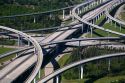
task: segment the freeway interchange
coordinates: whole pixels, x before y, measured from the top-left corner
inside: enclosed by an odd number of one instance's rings
[[[0,82],[3,83],[8,83],[12,82],[29,68],[35,64],[35,66],[33,70],[29,76],[24,82],[26,83],[30,83],[32,82],[36,83],[36,82],[40,83],[44,83],[55,77],[59,77],[57,76],[67,70],[85,63],[90,62],[96,60],[107,58],[123,56],[125,55],[125,53],[122,53],[110,54],[102,56],[94,57],[76,62],[75,62],[57,70],[52,72],[49,73],[51,74],[44,76],[46,77],[41,77],[40,74],[41,65],[43,65],[46,59],[47,58],[43,57],[49,53],[53,53],[53,52],[59,44],[64,45],[69,45],[68,42],[77,42],[93,40],[98,40],[96,41],[103,40],[124,40],[125,34],[107,29],[104,28],[94,24],[93,21],[96,19],[100,19],[98,18],[102,15],[105,15],[107,19],[108,20],[113,21],[117,23],[121,26],[124,26],[125,24],[125,23],[117,19],[112,17],[109,13],[110,9],[111,10],[118,5],[122,3],[124,3],[125,0],[89,0],[85,2],[77,5],[66,8],[58,9],[61,10],[69,9],[71,8],[72,9],[72,13],[73,19],[77,19],[70,24],[72,25],[61,27],[62,28],[57,28],[57,31],[44,38],[43,40],[37,41],[32,37],[26,34],[25,32],[28,32],[28,31],[24,31],[24,32],[13,29],[8,27],[2,26],[0,26],[0,29],[15,33],[17,37],[17,38],[21,36],[24,40],[29,42],[32,43],[32,46],[24,49],[20,49],[6,54],[1,55],[0,58],[2,58],[10,55],[13,54],[24,52],[22,57],[20,59],[21,54],[13,61],[1,70],[0,71]],[[87,25],[89,26],[91,35],[93,34],[92,31],[92,30],[96,28],[97,29],[102,30],[108,33],[111,33],[119,35],[121,37],[111,37],[93,38],[89,38],[75,39],[71,39],[71,37],[69,37],[75,33],[77,33],[83,29],[87,28],[89,28],[85,26]],[[33,13],[35,14],[30,14],[18,15],[10,16],[0,17],[1,19],[19,16],[27,16],[37,14],[39,13]],[[88,8],[93,8],[93,10],[89,11],[86,13],[81,17],[80,14],[82,14],[82,12],[86,12],[87,7]],[[98,45],[98,43],[94,44],[93,45],[93,41],[92,44],[88,44],[84,45],[83,43],[83,46]],[[36,77],[38,73],[39,75],[40,80],[36,80]],[[59,78],[57,78],[56,82],[59,83]],[[48,11],[51,12],[58,11],[58,10],[54,10],[52,11]],[[109,45],[114,45],[113,43],[109,43]],[[74,46],[78,46],[80,44],[74,45],[76,44],[73,44]],[[95,7],[95,5],[99,5],[99,7]],[[47,53],[44,53],[44,49],[45,51]],[[64,14],[63,12],[63,16],[64,18]],[[30,29],[29,32],[32,31]],[[36,32],[38,31],[40,30],[36,30]],[[105,43],[104,43],[105,45],[107,44]],[[53,55],[52,58],[54,58]],[[47,13],[49,12],[44,12]],[[33,32],[35,31],[34,29]]]

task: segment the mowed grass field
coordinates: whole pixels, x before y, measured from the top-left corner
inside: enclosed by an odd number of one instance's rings
[[[112,83],[110,82],[117,83],[121,83],[116,81],[119,81],[117,80],[125,79],[125,76],[120,76],[108,77],[109,76],[102,78],[94,82],[95,83]]]
[[[11,48],[0,47],[0,55],[2,55],[3,54],[11,51],[15,49]],[[0,59],[0,63],[4,62],[11,59],[11,58],[15,57],[15,54],[11,55],[7,57]]]

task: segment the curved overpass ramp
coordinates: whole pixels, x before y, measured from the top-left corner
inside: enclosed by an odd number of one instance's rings
[[[90,62],[97,60],[108,58],[116,57],[125,56],[125,53],[117,53],[115,54],[111,54],[100,56],[98,56],[86,59],[76,62],[70,64],[65,66],[62,68],[57,70],[51,74],[45,77],[39,81],[37,82],[40,83],[44,83],[57,76],[65,71],[77,66]]]
[[[28,83],[32,81],[34,79],[38,72],[41,66],[43,59],[43,55],[42,50],[40,46],[37,42],[37,41],[33,39],[33,38],[22,32],[17,30],[6,27],[2,26],[0,26],[0,30],[1,29],[13,32],[20,35],[25,38],[31,42],[33,43],[31,44],[33,44],[35,49],[34,56],[37,56],[37,62],[33,71],[31,74],[31,76],[27,79],[26,83],[27,81]],[[0,72],[0,82],[3,82],[7,80],[4,79],[3,81],[3,77],[6,75],[2,73],[4,72]],[[7,79],[9,79],[8,77]],[[9,70],[9,72],[10,72],[10,71]]]

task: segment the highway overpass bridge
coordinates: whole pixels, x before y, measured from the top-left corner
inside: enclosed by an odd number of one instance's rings
[[[70,15],[71,13],[73,14],[69,16],[71,17],[73,21],[70,26],[66,26],[61,28],[55,28],[58,30],[44,39],[40,41],[36,41],[35,39],[24,33],[20,31],[6,27],[2,26],[0,26],[0,29],[6,30],[7,31],[12,32],[20,36],[27,41],[31,42],[33,45],[33,46],[20,50],[14,51],[10,53],[2,55],[1,58],[2,58],[11,54],[18,53],[25,51],[26,56],[24,56],[20,58],[18,58],[9,64],[4,68],[0,72],[0,81],[2,82],[6,82],[8,83],[13,81],[14,80],[21,74],[35,63],[35,67],[32,72],[28,79],[24,82],[29,83],[33,81],[36,82],[36,80],[35,78],[37,74],[39,74],[39,78],[41,78],[40,73],[40,69],[43,62],[43,57],[44,53],[43,53],[42,49],[51,46],[55,49],[56,46],[61,43],[65,43],[68,45],[66,42],[89,40],[114,40],[118,40],[121,39],[122,41],[125,35],[125,34],[107,29],[104,29],[104,28],[94,24],[93,22],[95,19],[99,19],[101,15],[105,15],[108,19],[108,20],[117,22],[120,26],[124,26],[125,24],[125,23],[114,18],[110,15],[108,11],[112,9],[116,6],[124,2],[125,0],[90,0],[78,5],[65,8],[59,9],[59,11],[63,11],[63,18],[65,18],[65,10],[68,9],[70,10]],[[74,33],[80,30],[82,30],[87,27],[84,25],[88,25],[91,31],[91,35],[93,34],[92,32],[94,28],[102,30],[108,33],[111,33],[116,34],[123,37],[122,39],[120,38],[100,38],[90,39],[92,38],[77,40],[78,39],[64,40],[66,39]],[[109,58],[118,56],[122,56],[125,54],[123,53],[118,53],[116,54],[107,55],[96,57],[95,57],[77,62],[60,69],[49,75],[40,80],[39,82],[42,83],[46,82],[56,76],[57,76],[57,83],[58,83],[59,79],[58,80],[58,75],[66,70],[67,70],[78,65],[80,65],[90,61],[106,58]],[[29,14],[17,15],[0,17],[1,19],[15,17],[25,16],[41,14],[42,13],[32,13],[34,14]],[[54,11],[45,12],[43,13],[48,13],[58,11],[58,10],[52,10]],[[80,14],[84,13],[82,12],[87,12],[81,18]],[[89,11],[88,12],[88,7],[89,9],[93,8],[93,10]],[[34,32],[34,30],[29,30],[29,32]],[[54,49],[50,49],[47,51],[51,51]],[[10,79],[10,77],[15,77],[12,79]],[[81,66],[81,71],[83,71],[82,68]],[[96,5],[99,5],[97,8]],[[86,46],[89,45],[88,43]],[[73,20],[76,19],[78,20]],[[38,31],[40,30],[35,30]],[[9,71],[8,69],[9,66]],[[90,22],[91,20],[91,24]],[[92,45],[94,45],[93,43]],[[122,47],[121,45],[120,47]],[[18,75],[17,73],[18,71]],[[35,21],[35,18],[34,19]],[[46,61],[46,58],[45,59]],[[25,69],[22,69],[23,68]],[[20,70],[21,69],[23,70]],[[7,80],[8,79],[10,80]]]

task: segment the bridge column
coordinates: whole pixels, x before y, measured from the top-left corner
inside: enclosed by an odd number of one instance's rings
[[[80,13],[80,9],[78,7],[77,11],[79,15]]]
[[[91,26],[90,25],[91,33],[91,39],[93,35],[93,30]]]
[[[100,18],[98,14],[97,18],[99,19]]]
[[[41,74],[40,69],[38,73],[38,77],[40,80]]]
[[[89,2],[88,6],[89,10],[91,8],[90,4]]]
[[[81,66],[81,79],[83,79],[83,66]]]
[[[94,4],[95,0],[92,4],[92,7],[94,7]]]
[[[89,7],[91,10],[92,5],[90,2]]]
[[[30,46],[30,41],[28,39],[28,46]]]
[[[50,12],[49,16],[51,20],[52,17],[52,14]]]
[[[33,81],[35,82],[33,83],[36,83],[36,78],[35,77]]]
[[[110,19],[108,17],[107,20],[108,18],[107,22],[110,23]]]
[[[82,34],[84,30],[84,23],[82,23]]]
[[[70,16],[72,16],[72,10],[70,10]]]
[[[21,39],[22,40],[20,35],[18,35],[18,46],[21,46],[21,41],[22,43]]]
[[[111,21],[111,25],[113,25],[112,19]]]
[[[102,2],[102,0],[100,0],[100,5]]]
[[[96,18],[94,18],[93,21],[94,25],[96,21]]]
[[[36,23],[36,19],[34,15],[33,19],[34,17],[34,23]]]
[[[108,71],[112,70],[111,69],[111,60],[109,58],[108,63]]]
[[[94,0],[93,5],[96,6],[96,1],[95,2]]]
[[[59,76],[56,76],[56,83],[59,83]]]
[[[37,52],[36,48],[32,49],[34,50],[34,54],[37,54]]]
[[[116,27],[116,21],[115,23],[115,29]]]
[[[96,1],[96,5],[100,4],[98,2],[98,0]]]
[[[88,26],[87,29],[87,34],[89,31],[89,25],[86,26]]]
[[[101,18],[101,14],[99,14],[99,18]]]
[[[65,19],[65,10],[63,10],[63,19]]]
[[[120,25],[120,32],[122,28],[121,24],[118,25]]]
[[[96,16],[95,19],[96,23],[98,19],[97,18]]]
[[[80,15],[82,13],[82,9],[80,9],[79,12]]]
[[[18,57],[18,53],[16,53],[16,57]]]
[[[88,7],[84,7],[84,12],[86,12],[87,8]]]

